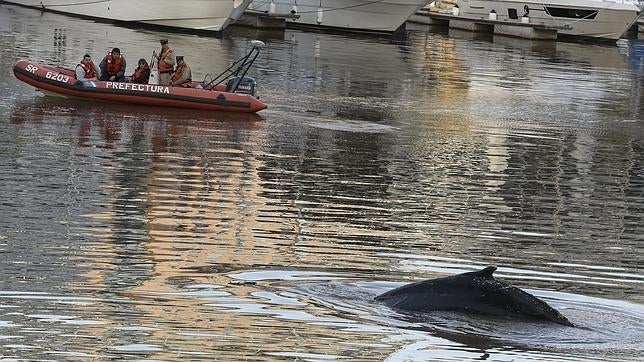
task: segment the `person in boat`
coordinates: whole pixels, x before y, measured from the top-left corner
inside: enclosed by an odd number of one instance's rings
[[[125,77],[126,61],[122,55],[119,48],[113,48],[111,52],[110,52],[105,56],[100,64],[101,74],[100,80],[107,81],[111,81],[120,82],[125,81]]]
[[[151,72],[151,71],[149,66],[147,62],[144,58],[140,58],[138,62],[138,66],[135,71],[130,78],[129,83],[148,84]]]
[[[184,56],[177,56],[176,59],[177,65],[174,74],[171,79],[171,86],[187,87],[186,88],[190,87],[192,80],[191,69],[184,60]]]
[[[99,79],[101,72],[99,68],[92,60],[91,55],[85,54],[83,58],[80,62],[75,69],[75,75],[77,80],[85,82],[86,81],[96,81]]]
[[[174,52],[168,43],[168,39],[160,39],[161,47],[161,51],[157,56],[155,52],[157,61],[159,73],[159,85],[170,85],[173,72],[175,64],[175,56]]]

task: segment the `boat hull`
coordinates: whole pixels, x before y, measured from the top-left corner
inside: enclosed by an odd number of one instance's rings
[[[344,29],[371,32],[393,32],[403,25],[410,16],[427,4],[428,0],[387,0],[379,1],[357,0],[297,0],[297,11],[298,19],[288,19],[288,25],[299,25],[313,27]],[[274,0],[276,13],[280,14],[289,13],[293,8],[294,0]],[[249,9],[264,12],[270,12],[270,1],[256,0],[250,5]]]
[[[520,22],[520,19],[511,19],[508,14],[513,11],[521,17],[526,6],[529,10],[530,23],[552,26],[569,26],[570,29],[559,30],[558,35],[613,40],[617,40],[637,21],[640,12],[638,7],[633,4],[606,1],[582,0],[558,0],[543,2],[492,0],[460,0],[458,4],[460,12],[460,16],[472,18],[487,18],[489,13],[493,10],[497,13],[497,20]],[[573,17],[576,12],[583,15],[578,18]],[[559,14],[555,14],[553,10],[558,10]],[[592,14],[584,17],[583,14]],[[596,11],[596,15],[591,15]]]
[[[23,59],[16,63],[13,70],[16,78],[41,90],[46,94],[53,93],[59,96],[95,100],[156,106],[198,109],[220,111],[244,112],[253,113],[266,108],[265,104],[251,95],[227,92],[220,90],[211,90],[131,83],[99,81],[91,82],[81,82],[75,79],[73,70],[65,68],[39,64]]]
[[[250,4],[252,0],[157,0],[153,1],[145,0],[125,0],[93,1],[63,0],[5,0],[1,2],[71,15],[120,22],[129,22],[149,24],[149,25],[217,32],[221,31],[238,19]]]

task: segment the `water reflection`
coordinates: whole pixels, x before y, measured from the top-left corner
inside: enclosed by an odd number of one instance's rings
[[[607,353],[625,359],[641,356],[642,324],[641,228],[644,173],[637,43],[621,43],[616,48],[566,43],[542,44],[503,39],[465,39],[445,33],[409,32],[399,39],[288,31],[271,37],[253,75],[260,81],[260,95],[271,107],[258,116],[152,108],[46,99],[15,79],[8,71],[20,56],[72,65],[83,52],[97,52],[118,44],[130,59],[147,56],[163,36],[192,59],[193,70],[202,76],[235,60],[255,33],[239,28],[216,38],[117,27],[2,5],[0,9],[0,44],[5,50],[0,78],[0,177],[4,198],[0,203],[0,268],[4,276],[0,294],[0,343],[7,358],[244,359],[446,359],[522,359],[543,360],[604,359]],[[513,325],[450,315],[408,320],[372,302],[372,296],[403,281],[459,273],[487,264],[500,264],[506,278],[557,305],[587,329],[564,334],[535,325]]]

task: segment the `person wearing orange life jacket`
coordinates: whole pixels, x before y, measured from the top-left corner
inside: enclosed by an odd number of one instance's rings
[[[174,86],[184,87],[186,88],[190,87],[192,80],[191,70],[189,66],[185,62],[183,56],[176,56],[177,66],[175,72],[171,79],[171,85]]]
[[[105,56],[100,64],[101,74],[100,80],[120,82],[125,81],[126,59],[122,56],[119,48],[113,48],[112,51]]]
[[[151,72],[151,71],[149,66],[147,62],[144,58],[140,58],[138,62],[138,66],[135,71],[130,78],[129,83],[148,84]]]
[[[175,56],[174,51],[170,47],[167,39],[160,39],[161,47],[161,51],[158,55],[155,53],[156,58],[158,63],[159,77],[158,85],[170,85],[173,71],[175,64]]]
[[[100,76],[101,72],[99,68],[95,64],[92,60],[90,54],[85,54],[83,58],[80,63],[75,67],[75,73],[76,79],[84,82],[89,81],[97,81]]]

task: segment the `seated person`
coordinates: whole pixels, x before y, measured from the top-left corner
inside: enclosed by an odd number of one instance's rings
[[[170,85],[174,86],[185,87],[187,88],[190,87],[192,80],[190,67],[185,63],[183,56],[176,56],[176,60],[177,64],[176,67],[175,72],[172,77]]]
[[[119,48],[113,48],[111,52],[106,55],[100,64],[101,73],[100,80],[107,81],[111,81],[120,82],[125,81],[125,75],[126,63],[125,59],[121,54]]]
[[[148,84],[151,73],[150,67],[147,62],[144,58],[140,58],[138,62],[138,66],[135,71],[130,78],[129,83]]]
[[[80,63],[75,67],[75,73],[76,79],[84,82],[87,81],[96,81],[99,79],[101,72],[99,68],[93,62],[89,54],[85,54],[83,58]]]

